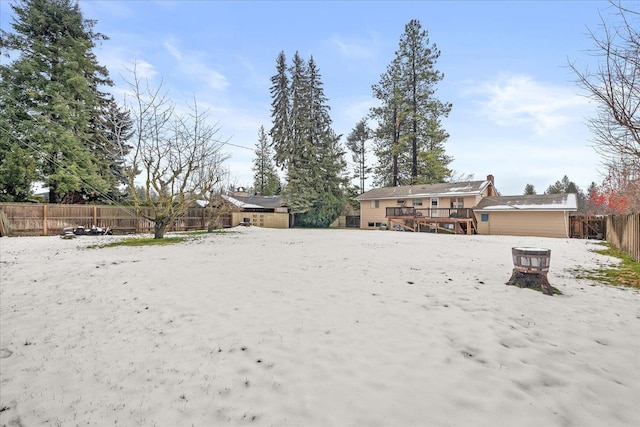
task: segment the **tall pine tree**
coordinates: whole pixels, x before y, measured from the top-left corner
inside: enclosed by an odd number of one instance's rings
[[[380,186],[397,186],[408,179],[400,175],[405,170],[398,165],[406,163],[405,155],[406,151],[401,143],[400,137],[404,134],[403,130],[406,126],[407,113],[404,101],[404,88],[400,72],[400,63],[396,58],[387,68],[386,72],[381,75],[380,82],[372,87],[374,95],[381,102],[380,106],[372,108],[371,117],[379,123],[374,134],[375,141],[374,152],[378,160],[374,170],[374,184]]]
[[[83,191],[102,192],[109,190],[110,180],[101,173],[101,160],[91,148],[96,138],[96,119],[104,94],[99,92],[98,87],[111,84],[106,68],[100,66],[92,50],[97,42],[107,38],[93,31],[95,21],[84,19],[77,3],[66,0],[22,0],[11,6],[16,16],[12,25],[14,33],[1,32],[1,44],[4,54],[18,55],[14,61],[0,67],[0,121],[4,129],[0,136],[2,146],[16,146],[25,153],[26,157],[33,160],[35,173],[24,173],[24,179],[39,179],[49,186],[51,203],[57,203],[66,193]]]
[[[289,120],[291,106],[290,97],[290,86],[288,72],[288,68],[284,52],[280,52],[277,58],[277,62],[276,66],[277,74],[271,78],[272,85],[270,89],[272,100],[271,109],[272,123],[272,127],[269,133],[272,139],[272,145],[275,149],[275,156],[274,158],[276,165],[282,169],[286,168],[292,155],[292,151],[290,140],[290,118]]]
[[[448,134],[441,126],[441,117],[447,117],[451,109],[451,104],[442,102],[435,97],[435,85],[445,77],[434,67],[441,53],[435,44],[430,44],[427,31],[423,30],[419,21],[414,19],[407,24],[394,59],[378,84],[373,86],[374,96],[380,100],[380,106],[372,109],[371,115],[379,124],[376,140],[375,152],[378,157],[375,181],[383,185],[401,185],[421,183],[443,182],[451,172],[448,166],[453,159],[446,154],[444,147]]]

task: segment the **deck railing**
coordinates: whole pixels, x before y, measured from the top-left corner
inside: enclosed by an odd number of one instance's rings
[[[423,217],[426,218],[473,218],[472,209],[468,208],[426,208],[404,207],[386,207],[386,217],[394,217],[417,218]]]

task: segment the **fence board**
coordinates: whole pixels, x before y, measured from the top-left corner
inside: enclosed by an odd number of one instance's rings
[[[18,235],[57,235],[63,233],[64,228],[83,226],[87,228],[94,226],[105,228],[111,228],[116,233],[149,233],[154,231],[154,223],[136,215],[133,206],[79,205],[16,203],[0,203],[0,218],[4,219],[3,224],[8,226],[5,234]],[[202,230],[207,228],[208,218],[205,209],[193,207],[167,227],[167,231],[179,231]],[[143,212],[149,216],[152,212],[152,208],[143,208]]]
[[[607,216],[606,236],[609,243],[615,247],[629,254],[635,261],[640,262],[640,214],[631,214],[627,215]]]

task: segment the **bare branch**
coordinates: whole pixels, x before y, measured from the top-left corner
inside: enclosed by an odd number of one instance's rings
[[[221,176],[224,161],[229,157],[221,152],[225,142],[217,138],[220,128],[218,124],[212,126],[207,123],[207,111],[200,110],[195,99],[186,113],[178,114],[174,105],[161,90],[161,86],[152,89],[147,79],[143,82],[133,67],[133,80],[130,84],[133,93],[132,112],[135,123],[135,146],[131,157],[128,178],[136,209],[139,214],[155,223],[155,238],[162,238],[167,226],[191,207],[200,199],[206,199]],[[136,177],[141,170],[144,174],[144,193],[139,195],[135,190]],[[151,207],[151,213],[146,213],[142,207]]]

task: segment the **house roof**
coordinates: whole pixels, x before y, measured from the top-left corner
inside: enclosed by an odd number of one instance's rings
[[[483,181],[470,181],[454,183],[444,183],[415,185],[377,188],[370,190],[356,197],[355,200],[362,201],[366,200],[406,198],[437,197],[479,195],[488,185],[492,185],[488,179]]]
[[[283,203],[282,198],[278,196],[234,196],[222,195],[223,198],[239,208],[244,209],[272,209],[285,206]]]
[[[540,211],[558,210],[559,211],[577,211],[577,201],[576,194],[570,193],[565,194],[552,194],[530,195],[484,197],[473,210],[494,211],[513,211],[517,210]]]

